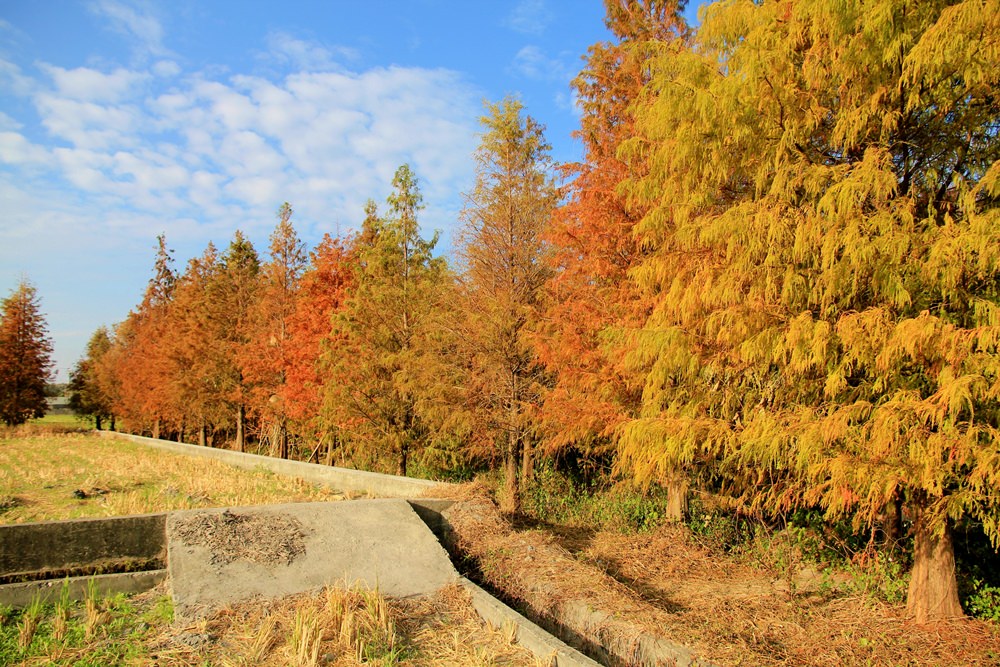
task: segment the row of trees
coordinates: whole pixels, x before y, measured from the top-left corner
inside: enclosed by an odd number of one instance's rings
[[[408,168],[397,173],[384,218],[371,203],[359,236],[322,242],[307,265],[284,208],[265,265],[240,235],[219,259],[212,248],[177,279],[161,242],[156,275],[141,306],[114,333],[95,367],[112,410],[136,429],[222,431],[243,448],[247,419],[276,452],[287,456],[289,438],[314,457],[321,451],[375,463],[390,456],[401,473],[414,455],[447,467],[474,456],[503,468],[509,510],[538,458],[564,450],[613,454],[618,476],[671,489],[671,512],[680,515],[692,487],[727,496],[741,512],[774,517],[800,507],[821,508],[830,520],[851,519],[856,527],[912,525],[915,559],[909,609],[919,619],[960,615],[949,526],[972,520],[997,544],[1000,539],[1000,204],[1000,26],[997,0],[905,2],[901,0],[725,2],[707,6],[695,31],[680,18],[683,1],[607,0],[607,23],[616,41],[593,46],[577,81],[584,159],[562,167],[566,188],[557,202],[541,129],[510,99],[489,108],[453,270],[418,233],[419,190]]]
[[[249,443],[284,459],[292,455],[407,473],[415,455],[422,466],[442,470],[470,460],[472,451],[490,461],[494,451],[509,472],[509,506],[517,508],[520,478],[531,474],[534,434],[530,415],[540,395],[542,369],[525,336],[530,323],[538,320],[542,288],[551,270],[545,262],[541,234],[557,199],[542,128],[512,98],[487,106],[475,190],[469,193],[459,250],[463,269],[458,273],[433,253],[437,239],[422,238],[418,219],[423,203],[416,176],[405,164],[396,172],[383,213],[369,201],[359,234],[341,238],[326,237],[308,255],[293,227],[291,205],[282,205],[265,259],[239,231],[222,254],[212,244],[178,273],[164,238],[160,236],[153,273],[141,303],[116,329],[99,328],[70,377],[75,404],[101,426],[108,419],[129,430],[245,450]]]

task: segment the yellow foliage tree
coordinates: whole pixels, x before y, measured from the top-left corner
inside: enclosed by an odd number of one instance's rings
[[[949,523],[968,515],[981,522],[994,544],[1000,543],[1000,422],[1000,162],[1000,1],[910,3],[899,0],[784,0],[760,3],[732,0],[703,9],[703,23],[688,49],[664,51],[655,61],[637,121],[637,137],[624,147],[623,157],[649,165],[650,173],[623,186],[637,204],[651,207],[636,229],[651,254],[631,275],[652,304],[652,315],[627,341],[628,360],[645,378],[641,416],[620,428],[619,465],[640,480],[675,479],[678,474],[708,469],[748,509],[774,512],[805,505],[821,505],[829,518],[852,517],[858,526],[871,524],[895,500],[905,501],[911,516],[916,551],[907,607],[917,621],[959,615]]]

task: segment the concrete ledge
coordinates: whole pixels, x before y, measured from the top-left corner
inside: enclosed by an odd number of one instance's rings
[[[232,466],[250,470],[261,468],[277,474],[298,478],[314,483],[325,485],[340,491],[366,493],[373,496],[406,498],[423,496],[434,488],[450,483],[418,479],[321,465],[233,451],[174,442],[115,432],[99,431],[101,437],[121,437],[136,443],[176,453],[217,460]]]
[[[166,545],[165,532],[166,513],[117,517],[55,521],[21,524],[0,525],[0,574],[12,575],[92,565],[106,561],[151,560],[164,558]]]
[[[167,569],[151,571],[100,575],[89,577],[79,577],[0,585],[0,604],[19,608],[28,607],[36,598],[43,603],[51,603],[58,602],[65,581],[68,586],[70,600],[82,600],[86,598],[90,582],[93,581],[99,596],[106,596],[119,593],[132,594],[144,592],[153,588],[167,578]]]
[[[473,582],[463,577],[459,582],[470,592],[473,606],[482,619],[495,628],[500,628],[513,626],[517,643],[533,653],[541,663],[550,667],[600,667],[600,664],[564,643],[498,600]]]

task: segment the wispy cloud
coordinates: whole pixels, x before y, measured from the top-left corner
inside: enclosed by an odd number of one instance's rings
[[[565,58],[554,57],[549,55],[540,47],[533,45],[529,45],[520,49],[515,56],[511,65],[512,69],[518,74],[530,79],[544,81],[569,81],[576,73]]]
[[[340,46],[330,47],[308,40],[301,39],[283,31],[273,31],[267,35],[267,51],[264,55],[283,64],[289,65],[297,69],[314,71],[321,70],[340,69],[342,62],[350,62],[358,60],[359,54],[355,49]]]
[[[150,55],[160,57],[173,55],[164,45],[164,31],[161,21],[155,14],[152,6],[141,0],[134,0],[130,2],[123,0],[96,0],[89,5],[90,10],[108,21],[110,29],[130,39],[137,50],[143,55]]]
[[[546,4],[545,0],[521,0],[504,20],[504,26],[523,34],[535,36],[541,36],[554,18],[554,14]]]

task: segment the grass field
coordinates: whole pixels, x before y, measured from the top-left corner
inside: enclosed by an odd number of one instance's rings
[[[330,489],[260,470],[243,471],[218,462],[153,450],[124,440],[104,438],[88,433],[56,432],[65,424],[61,421],[48,433],[36,435],[19,435],[22,431],[0,434],[0,523],[16,523],[49,520],[122,515],[208,507],[252,505],[273,503],[341,500],[344,496]]]

